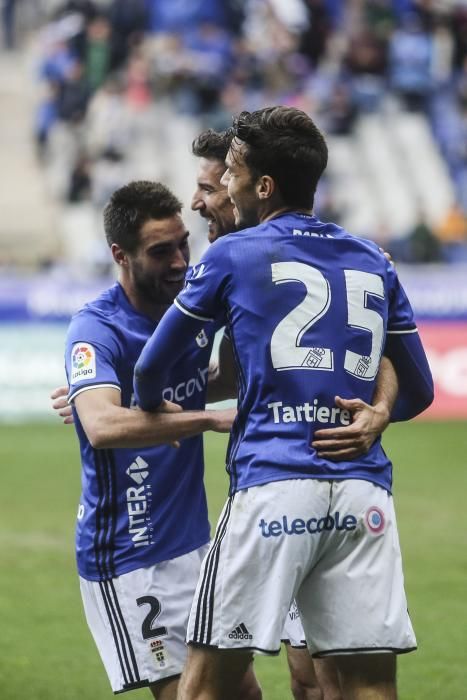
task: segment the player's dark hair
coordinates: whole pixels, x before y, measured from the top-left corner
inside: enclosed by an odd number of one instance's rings
[[[310,117],[299,109],[282,106],[274,106],[251,112],[243,112],[233,121],[233,127],[229,130],[232,138],[236,137],[248,145],[244,153],[245,162],[254,178],[266,175],[272,177],[276,183],[284,202],[288,206],[299,208],[312,208],[317,184],[327,164],[328,151],[325,139]]]
[[[109,246],[115,243],[128,252],[133,252],[139,244],[139,237],[142,226],[150,219],[160,220],[172,217],[181,212],[182,204],[174,194],[166,187],[160,183],[148,181],[134,181],[115,191],[111,196],[109,201],[105,207],[103,214],[105,235]]]
[[[231,143],[232,135],[229,131],[218,132],[211,129],[207,129],[199,134],[192,143],[192,152],[195,157],[203,157],[212,160],[217,160],[224,163],[226,157]]]

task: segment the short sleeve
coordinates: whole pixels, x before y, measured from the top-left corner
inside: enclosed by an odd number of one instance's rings
[[[388,265],[388,292],[389,302],[387,332],[388,334],[411,333],[416,331],[416,325],[412,308],[405,292],[398,278],[397,274],[393,265]]]
[[[94,315],[83,312],[73,319],[68,330],[65,351],[65,365],[69,386],[68,400],[70,404],[78,394],[85,390],[99,386],[108,386],[120,389],[120,382],[117,375],[116,370],[120,350],[114,329]]]
[[[230,277],[230,261],[228,240],[218,239],[207,251],[199,263],[193,267],[191,276],[187,280],[184,288],[175,301],[176,306],[186,314],[203,321],[215,321],[217,325],[225,325],[227,308],[225,302],[225,293]]]

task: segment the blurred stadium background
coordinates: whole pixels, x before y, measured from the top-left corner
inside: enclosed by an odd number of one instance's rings
[[[414,307],[436,381],[436,401],[418,424],[388,430],[389,452],[401,466],[400,489],[401,526],[410,590],[421,610],[418,623],[428,650],[415,661],[402,661],[403,700],[462,700],[467,697],[465,653],[465,523],[463,497],[467,483],[467,96],[467,0],[68,0],[1,0],[0,69],[0,454],[4,482],[0,529],[2,570],[9,572],[0,591],[0,618],[6,621],[0,649],[1,697],[17,699],[26,687],[32,699],[111,697],[80,613],[72,550],[73,517],[78,495],[78,455],[69,431],[52,422],[49,390],[63,382],[63,338],[70,315],[114,277],[101,226],[101,211],[111,191],[133,178],[161,179],[185,202],[185,217],[192,234],[192,257],[198,260],[208,241],[201,221],[189,208],[197,164],[190,154],[191,139],[204,127],[228,128],[232,114],[276,103],[295,105],[310,113],[328,137],[331,159],[317,196],[316,213],[378,243],[391,253]],[[225,477],[218,468],[224,445],[208,442],[209,482],[214,516],[225,492]],[[288,698],[283,667],[279,679],[268,665],[266,700]],[[54,664],[69,664],[70,678],[60,665],[60,692],[53,694]],[[43,626],[53,629],[44,657]],[[447,469],[451,480],[440,480],[440,469]],[[42,488],[37,487],[35,470],[40,470]],[[459,624],[464,624],[463,656]],[[51,582],[62,579],[60,594]]]
[[[415,308],[437,381],[437,400],[428,417],[467,417],[467,0],[94,0],[2,0],[3,41],[0,57],[0,146],[2,154],[0,200],[0,417],[19,418],[47,415],[47,389],[63,379],[61,347],[64,329],[71,313],[108,283],[113,274],[101,226],[101,210],[112,190],[134,178],[162,179],[185,201],[185,216],[192,235],[193,258],[198,259],[207,243],[201,220],[189,208],[196,168],[190,149],[191,140],[203,127],[226,128],[233,113],[275,103],[295,104],[311,114],[327,135],[331,161],[318,193],[316,211],[321,218],[339,222],[355,234],[372,238],[391,252]]]

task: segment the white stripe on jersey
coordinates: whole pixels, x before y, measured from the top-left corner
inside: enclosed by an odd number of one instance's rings
[[[180,302],[178,302],[176,298],[174,301],[174,305],[182,312],[186,315],[201,321],[212,321],[215,319],[196,314],[190,311],[183,306],[182,306]]]

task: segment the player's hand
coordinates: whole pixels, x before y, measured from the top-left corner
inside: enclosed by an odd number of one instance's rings
[[[217,379],[219,372],[219,366],[217,361],[211,359],[208,366],[208,383],[213,381]]]
[[[350,412],[352,423],[348,426],[319,430],[315,432],[312,446],[320,457],[335,461],[346,459],[353,459],[367,452],[377,437],[384,431],[390,420],[390,413],[386,405],[382,403],[372,406],[359,399],[346,399],[336,396],[335,401],[337,406]]]
[[[236,416],[237,412],[236,408],[231,408],[227,409],[223,409],[215,410],[211,411],[213,424],[211,429],[216,432],[222,433],[226,433],[230,432],[233,422]]]
[[[73,424],[74,422],[71,406],[68,403],[66,398],[68,394],[68,386],[60,386],[53,390],[50,396],[52,400],[52,408],[57,412],[59,416],[63,418],[63,424]]]
[[[393,265],[394,265],[394,263],[391,254],[383,249],[384,248],[379,247],[379,249],[383,254],[387,261]]]

